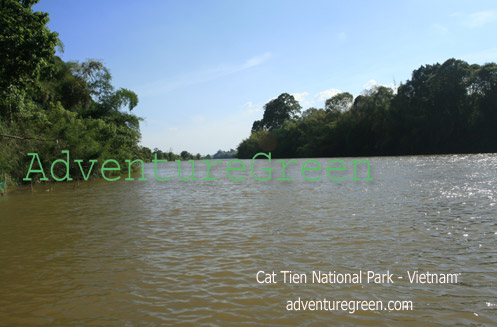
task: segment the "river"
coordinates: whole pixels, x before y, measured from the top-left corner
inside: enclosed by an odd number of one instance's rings
[[[497,156],[493,154],[369,158],[372,180],[352,180],[353,171],[348,168],[343,181],[331,181],[324,172],[310,171],[308,175],[323,177],[316,182],[303,179],[300,168],[306,159],[288,167],[286,174],[294,180],[280,181],[281,169],[274,165],[273,178],[265,182],[253,179],[248,171],[235,171],[233,175],[248,177],[243,181],[231,181],[226,175],[227,159],[211,168],[216,181],[203,181],[205,164],[196,162],[198,180],[185,182],[177,179],[177,166],[171,163],[161,166],[159,172],[172,178],[167,181],[155,181],[153,164],[146,164],[146,181],[98,181],[53,184],[52,188],[40,184],[33,193],[25,189],[14,190],[0,199],[0,326],[375,326],[495,326],[497,319]],[[325,300],[347,302],[348,310],[288,310],[288,304]],[[312,272],[327,274],[361,274],[362,283],[312,283]],[[408,275],[414,273],[457,274],[457,283],[411,283]],[[412,303],[401,310],[383,308],[351,310],[351,301]],[[392,275],[392,280],[366,282],[368,272]],[[259,173],[267,161],[257,161],[255,168]],[[331,159],[318,159],[323,168]],[[297,280],[291,277],[304,275],[308,281]],[[350,158],[341,158],[350,169]]]

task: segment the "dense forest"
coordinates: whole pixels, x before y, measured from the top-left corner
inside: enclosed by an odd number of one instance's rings
[[[483,65],[469,64],[461,60],[449,59],[442,64],[426,65],[413,71],[411,79],[400,85],[397,90],[382,86],[375,87],[354,98],[350,93],[340,93],[327,100],[323,109],[311,108],[301,113],[301,107],[294,97],[286,93],[282,94],[265,105],[262,120],[254,121],[250,137],[241,142],[237,149],[239,158],[250,158],[258,152],[272,152],[273,157],[312,157],[367,156],[495,152],[497,152],[497,66],[494,62]]]
[[[61,150],[69,150],[72,158],[87,160],[96,158],[101,163],[106,159],[112,158],[121,161],[132,158],[151,159],[151,151],[138,145],[140,138],[139,124],[141,119],[130,112],[138,105],[138,96],[133,92],[123,88],[115,89],[111,83],[111,73],[100,61],[89,60],[84,62],[65,62],[55,55],[57,46],[62,50],[58,34],[47,29],[48,13],[33,12],[32,7],[37,1],[29,0],[1,0],[0,24],[0,173],[7,173],[12,181],[20,181],[25,175],[28,169],[31,157],[25,155],[30,152],[38,153],[44,169],[49,168],[48,162],[61,158]],[[94,172],[98,172],[98,167],[94,167]]]

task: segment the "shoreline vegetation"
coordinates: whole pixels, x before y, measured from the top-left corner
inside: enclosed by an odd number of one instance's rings
[[[413,71],[411,79],[400,84],[396,89],[384,86],[376,86],[355,97],[348,92],[340,93],[326,100],[324,108],[310,108],[302,112],[302,108],[292,95],[284,93],[265,105],[263,118],[253,123],[251,135],[238,145],[238,158],[250,158],[255,153],[270,150],[275,158],[394,156],[472,153],[497,153],[497,64],[493,63],[471,65],[464,61],[455,59],[449,59],[442,64],[426,65]]]
[[[176,154],[155,149],[153,153],[149,148],[139,146],[141,118],[131,112],[138,104],[138,95],[132,91],[124,88],[117,89],[111,84],[112,78],[109,70],[98,60],[89,60],[82,62],[64,61],[56,55],[56,49],[63,53],[63,46],[56,33],[49,30],[47,26],[49,19],[47,13],[33,11],[32,7],[38,0],[4,0],[0,12],[0,102],[0,176],[6,174],[6,183],[13,185],[21,183],[31,159],[26,153],[37,152],[43,159],[43,165],[58,158],[62,149],[68,149],[73,154],[87,161],[93,159],[101,161],[105,158],[114,158],[120,162],[132,157],[151,161],[154,152],[161,158],[188,160],[202,158],[201,154],[193,155],[186,151]]]
[[[49,174],[52,181],[62,182],[74,180],[75,174],[80,175],[84,181],[88,181],[98,160],[89,160],[90,169],[86,172],[83,168],[84,160],[80,159],[72,160],[79,170],[71,169],[71,159],[69,150],[62,150],[62,154],[66,155],[64,159],[57,159],[51,164],[50,169],[42,166],[38,153],[28,153],[32,158],[29,168],[23,181],[32,182],[31,174],[38,175],[39,181],[49,181]],[[250,167],[251,176],[256,180],[261,181],[271,180],[273,170],[271,153],[256,153],[251,160]],[[115,159],[107,159],[101,165],[101,176],[104,180],[112,182],[120,180],[122,176],[121,165]],[[341,181],[347,178],[343,174],[347,169],[346,163],[339,159],[332,159],[325,170],[328,178],[333,181]],[[231,159],[226,166],[227,177],[232,181],[243,181],[247,176],[232,177],[231,174],[235,171],[244,171],[249,170],[241,159]],[[307,171],[322,171],[321,163],[314,159],[308,159],[301,165],[301,176],[308,181],[315,181],[320,180],[322,176],[312,177],[307,176]],[[139,166],[141,170],[141,176],[137,181],[145,181],[149,179],[145,176],[144,160],[139,159],[126,159],[127,167],[128,177],[123,180],[128,181],[134,181],[132,168]],[[192,181],[199,180],[195,174],[195,160],[188,160],[191,168],[190,176],[186,178],[182,177],[182,160],[174,160],[177,165],[178,179],[184,181]],[[358,165],[363,162],[366,166],[367,176],[362,180],[372,181],[369,160],[365,159],[358,160],[352,159],[354,175],[350,180],[359,181],[357,170]],[[206,163],[206,177],[200,180],[205,181],[216,181],[217,177],[211,177],[211,167],[223,165],[222,159],[205,159],[201,161]],[[281,160],[276,160],[282,169],[281,176],[276,180],[283,181],[291,181],[294,179],[286,176],[286,168],[290,165],[298,165],[297,159]],[[168,159],[160,160],[155,153],[152,162],[154,166],[154,178],[160,182],[169,180],[172,176],[159,177],[158,169],[159,163],[163,165],[168,163]],[[254,170],[255,160],[263,158],[267,161],[264,168]],[[64,176],[57,176],[54,171],[57,164],[64,167],[59,167],[58,171],[65,170]],[[261,172],[267,175],[264,177],[258,176]],[[335,172],[342,172],[338,178]],[[187,167],[183,169],[189,171]]]
[[[249,159],[258,153],[271,153],[273,158],[324,158],[463,153],[497,152],[497,64],[471,65],[461,60],[449,59],[442,64],[426,65],[414,70],[411,78],[395,89],[379,85],[355,97],[348,92],[340,93],[326,100],[324,108],[310,108],[302,112],[302,107],[291,94],[284,93],[265,105],[263,118],[253,123],[250,136],[239,144],[236,150],[218,151],[212,159],[232,158]],[[183,150],[180,154],[140,146],[140,118],[131,112],[138,104],[138,96],[131,90],[113,87],[111,73],[100,61],[90,60],[83,62],[64,61],[56,55],[56,49],[63,53],[63,46],[56,33],[48,29],[48,14],[31,10],[36,0],[4,0],[0,13],[0,152],[0,176],[6,175],[7,184],[21,183],[30,167],[31,157],[27,153],[38,153],[43,167],[58,159],[62,150],[70,151],[71,155],[82,160],[81,170],[98,172],[102,168],[99,163],[111,157],[124,167],[122,175],[128,174],[125,159],[132,158],[149,162],[156,158],[160,160],[210,160],[211,156],[195,155]],[[57,168],[55,174],[60,177],[65,173]],[[98,173],[91,173],[87,178],[98,178]],[[96,160],[92,171],[90,165],[92,160]]]

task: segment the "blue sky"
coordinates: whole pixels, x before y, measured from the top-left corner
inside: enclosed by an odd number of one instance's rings
[[[41,0],[34,9],[50,13],[50,29],[58,32],[66,48],[61,57],[65,60],[83,61],[90,58],[102,60],[112,73],[114,86],[131,89],[138,94],[140,102],[133,112],[145,119],[141,126],[142,145],[152,148],[206,154],[235,147],[249,135],[253,121],[262,117],[264,104],[284,92],[293,94],[305,109],[311,106],[323,107],[325,99],[340,91],[347,91],[355,95],[374,84],[393,85],[410,78],[412,71],[422,65],[440,62],[453,57],[480,64],[497,61],[497,1],[233,1],[109,1]]]

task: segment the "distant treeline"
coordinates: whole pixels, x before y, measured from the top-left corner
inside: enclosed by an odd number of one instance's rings
[[[327,100],[323,109],[311,108],[301,114],[301,107],[294,97],[285,93],[265,104],[263,119],[254,122],[250,137],[241,142],[237,149],[239,158],[250,158],[258,152],[272,152],[272,157],[322,157],[433,154],[497,152],[497,66],[494,62],[483,65],[470,65],[462,60],[450,59],[442,64],[426,65],[413,71],[411,79],[400,85],[396,92],[391,88],[380,86],[375,87],[354,98],[350,93],[340,93]]]
[[[123,88],[115,89],[111,83],[111,73],[100,61],[89,60],[84,62],[65,62],[55,55],[57,45],[62,47],[57,34],[47,28],[48,14],[33,11],[31,7],[38,1],[30,1],[3,0],[0,5],[0,164],[0,174],[7,173],[12,181],[20,181],[29,169],[30,157],[26,154],[33,151],[39,154],[44,166],[60,157],[61,150],[70,150],[72,155],[86,160],[112,158],[123,160],[127,158],[144,158],[150,153],[138,145],[140,138],[139,123],[141,119],[130,112],[138,103],[138,96],[133,92]],[[86,170],[90,167],[82,167]]]
[[[179,154],[175,154],[171,148],[169,151],[163,151],[157,148],[152,151],[147,148],[142,148],[143,156],[144,159],[149,159],[146,161],[152,161],[157,154],[157,159],[164,160],[172,161],[179,160],[199,160],[222,159],[227,159],[236,158],[236,150],[232,149],[228,151],[218,150],[213,156],[209,155],[204,156],[199,153],[195,154],[195,155],[187,151],[183,151]]]
[[[199,153],[195,154],[195,155],[185,150],[178,154],[173,153],[172,148],[168,151],[163,151],[157,148],[154,149],[153,152],[147,148],[144,148],[145,156],[144,154],[144,159],[150,159],[146,161],[153,161],[156,155],[158,160],[166,160],[170,161],[181,160],[194,160],[211,159],[211,155],[203,156]]]
[[[213,156],[212,158],[215,159],[230,159],[235,158],[237,157],[237,153],[236,150],[232,149],[231,149],[228,151],[218,150]]]

